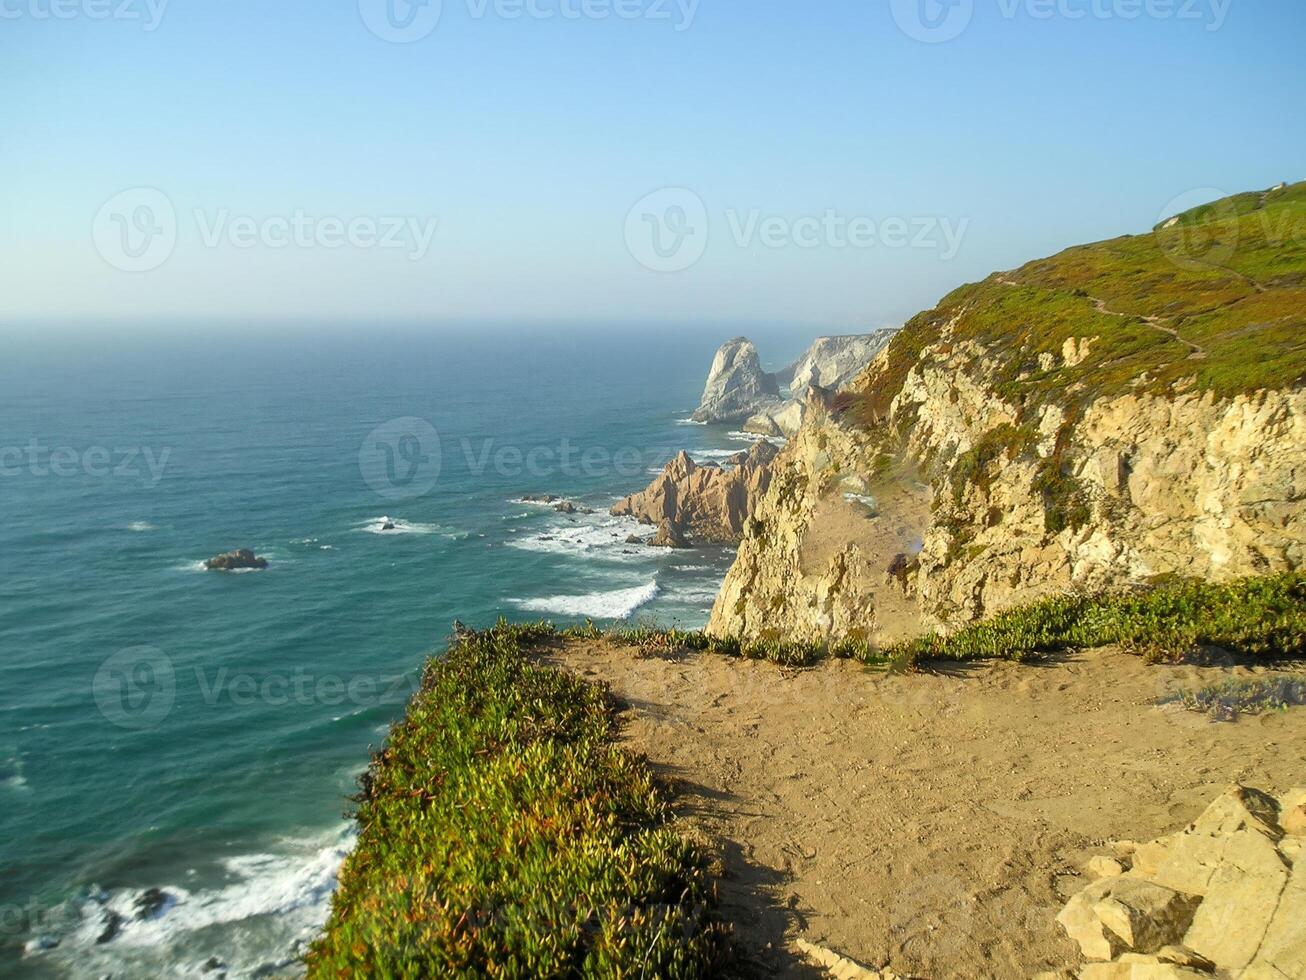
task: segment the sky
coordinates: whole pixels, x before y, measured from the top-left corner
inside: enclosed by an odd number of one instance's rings
[[[1306,178],[1306,3],[1288,0],[425,0],[0,0],[0,324],[48,331],[68,325],[292,321],[791,323],[836,333],[899,323],[959,285],[1081,242],[1145,231],[1166,214],[1229,193]]]

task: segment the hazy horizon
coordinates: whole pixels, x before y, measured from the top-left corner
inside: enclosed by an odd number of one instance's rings
[[[961,284],[1077,244],[1147,230],[1166,213],[1220,196],[1300,178],[1306,135],[1283,111],[1306,78],[1296,47],[1306,20],[1300,4],[1146,0],[897,0],[827,3],[817,15],[767,1],[740,11],[708,0],[469,0],[409,6],[401,0],[361,0],[327,9],[302,0],[269,8],[244,0],[221,5],[75,0],[56,17],[41,0],[6,5],[0,47],[10,97],[3,134],[0,324],[203,322],[220,320],[487,321],[796,322],[812,333],[847,333],[901,322]]]

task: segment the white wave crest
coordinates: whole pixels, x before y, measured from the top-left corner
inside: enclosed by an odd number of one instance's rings
[[[636,587],[578,595],[561,595],[535,599],[514,599],[513,603],[524,610],[566,616],[585,616],[597,619],[625,619],[657,596],[660,590],[655,580]]]

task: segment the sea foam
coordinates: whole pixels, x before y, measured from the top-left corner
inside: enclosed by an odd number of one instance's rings
[[[660,590],[655,580],[636,587],[577,595],[560,595],[534,599],[512,600],[514,605],[528,611],[567,616],[583,616],[599,619],[625,619],[657,596]]]

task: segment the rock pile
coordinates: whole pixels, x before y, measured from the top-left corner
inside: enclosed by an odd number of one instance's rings
[[[1079,980],[1193,980],[1216,977],[1234,980],[1302,980],[1306,973],[1306,789],[1296,789],[1277,799],[1256,789],[1236,786],[1216,800],[1192,825],[1178,833],[1145,844],[1117,843],[1115,855],[1094,858],[1085,869],[1100,878],[1072,898],[1057,919],[1091,963],[1079,969]]]

